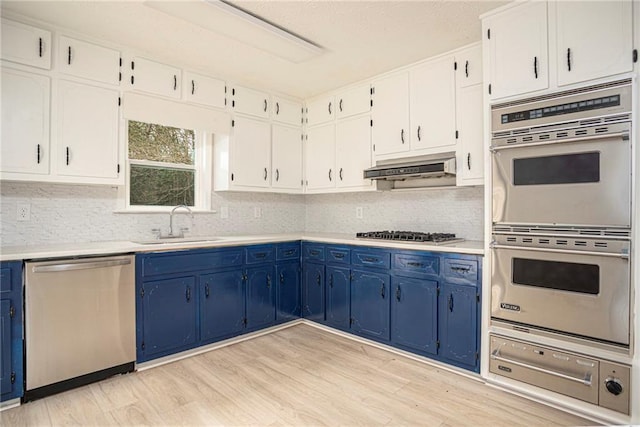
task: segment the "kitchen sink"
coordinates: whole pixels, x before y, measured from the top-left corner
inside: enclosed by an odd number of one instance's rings
[[[184,237],[182,238],[165,238],[146,240],[132,241],[133,243],[145,245],[173,244],[178,243],[196,243],[213,242],[223,240],[219,237]]]

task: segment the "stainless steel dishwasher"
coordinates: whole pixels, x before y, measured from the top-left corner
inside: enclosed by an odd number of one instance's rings
[[[133,371],[135,359],[135,292],[134,255],[125,255],[94,258],[64,259],[39,262],[26,262],[25,275],[26,389],[23,401],[28,401],[106,378],[113,375]]]

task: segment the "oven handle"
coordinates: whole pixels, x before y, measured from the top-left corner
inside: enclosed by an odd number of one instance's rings
[[[112,260],[107,259],[98,261],[93,261],[91,260],[87,261],[75,260],[70,262],[66,262],[58,264],[54,264],[35,266],[33,268],[33,273],[58,272],[77,270],[92,269],[105,268],[109,267],[127,265],[131,264],[131,260],[127,258],[117,258]]]
[[[580,383],[586,386],[592,386],[592,373],[586,373],[584,378],[576,377],[544,368],[511,359],[506,358],[499,355],[499,349],[495,349],[491,354],[491,359],[508,363],[518,366],[554,376],[568,380]]]
[[[536,146],[540,146],[563,143],[579,142],[615,137],[622,137],[623,140],[629,140],[629,132],[625,130],[625,131],[606,134],[579,137],[556,140],[552,140],[543,142],[536,142],[502,146],[495,146],[491,145],[489,148],[491,152],[494,152],[506,149],[521,148]]]
[[[629,259],[629,254],[622,253],[600,252],[590,251],[568,250],[563,250],[553,249],[515,246],[503,245],[493,243],[489,244],[491,249],[510,249],[531,251],[538,252],[547,252],[567,254],[586,255],[595,256],[616,257],[621,258],[627,260]]]

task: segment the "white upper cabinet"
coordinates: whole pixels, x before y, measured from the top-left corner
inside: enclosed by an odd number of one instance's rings
[[[457,114],[457,127],[459,134],[459,143],[457,151],[457,171],[456,180],[458,186],[467,185],[482,185],[484,176],[483,111],[483,86],[480,82],[479,84],[459,88],[456,96]]]
[[[57,150],[57,174],[61,176],[82,177],[78,182],[100,182],[117,184],[120,173],[118,143],[119,106],[118,108],[119,91],[65,80],[58,80],[53,104],[55,107],[53,115],[54,119]]]
[[[306,119],[305,122],[307,126],[313,126],[331,121],[334,117],[335,113],[335,103],[333,95],[329,96],[326,96],[315,99],[307,104],[305,108]]]
[[[231,90],[232,98],[231,106],[234,112],[250,115],[263,118],[269,118],[270,97],[267,93],[240,86],[233,86]]]
[[[230,171],[231,175],[231,187],[269,188],[270,184],[271,146],[270,123],[243,117],[236,117],[232,128],[230,157],[231,161]]]
[[[1,20],[1,44],[0,57],[5,60],[44,69],[51,69],[51,32],[3,18]]]
[[[4,179],[6,173],[27,174],[35,174],[40,175],[49,173],[49,116],[50,82],[49,77],[2,67],[1,90],[2,119],[0,153],[0,170]],[[22,178],[13,176],[18,179]]]
[[[373,188],[374,184],[372,180],[363,178],[363,171],[372,166],[371,143],[371,129],[369,115],[340,121],[336,125],[336,169],[335,182],[337,188],[365,189],[364,190]]]
[[[482,83],[483,79],[482,56],[482,49],[480,45],[460,51],[455,54],[456,66],[456,87],[461,88]]]
[[[371,109],[371,89],[369,84],[355,87],[338,94],[336,97],[337,108],[336,113],[336,117],[339,119],[363,113],[369,112]]]
[[[183,85],[186,101],[213,107],[224,108],[226,104],[225,101],[225,82],[221,80],[216,79],[192,72],[185,71]]]
[[[372,115],[373,124],[372,131],[372,138],[373,150],[376,157],[390,154],[407,153],[410,148],[409,107],[409,77],[407,72],[392,75],[376,81],[372,85],[373,89],[372,100],[373,98]]]
[[[275,189],[288,190],[291,192],[302,192],[302,148],[301,129],[282,125],[274,124],[272,127],[272,153],[271,176],[271,187]]]
[[[293,101],[279,97],[272,97],[272,119],[278,122],[298,126],[302,126],[302,105],[298,102]]]
[[[120,52],[118,51],[68,37],[60,36],[58,46],[58,60],[57,64],[60,71],[66,74],[78,77],[114,85],[118,85],[120,80]]]
[[[181,70],[178,68],[139,57],[135,57],[130,64],[130,72],[131,70],[130,82],[131,88],[135,90],[173,98],[180,98],[181,88]]]
[[[533,1],[509,9],[487,18],[483,21],[485,48],[489,56],[489,81],[484,83],[491,85],[491,99],[497,99],[532,92],[548,88],[549,84],[548,74],[547,25],[547,3],[543,1]]]
[[[554,2],[556,17],[558,84],[560,86],[631,71],[633,67],[632,54],[632,0],[618,0],[616,1],[582,1],[578,2],[564,1]]]
[[[327,192],[315,190],[327,190],[335,187],[335,181],[336,177],[335,168],[335,125],[333,123],[308,129],[306,138],[305,169],[306,176],[305,178],[307,192]]]
[[[455,61],[452,54],[423,64],[411,69],[409,73],[410,87],[409,91],[410,107],[410,129],[411,151],[421,150],[428,154],[438,151],[443,151],[443,147],[455,147],[456,142],[455,133],[456,129],[455,114]],[[378,124],[374,121],[374,127]]]

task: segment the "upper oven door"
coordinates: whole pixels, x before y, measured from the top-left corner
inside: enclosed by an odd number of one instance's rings
[[[510,224],[553,225],[597,227],[630,227],[631,165],[631,150],[629,138],[630,123],[619,123],[608,127],[609,133],[598,135],[596,129],[586,138],[494,147],[492,156],[493,178],[493,224]]]

